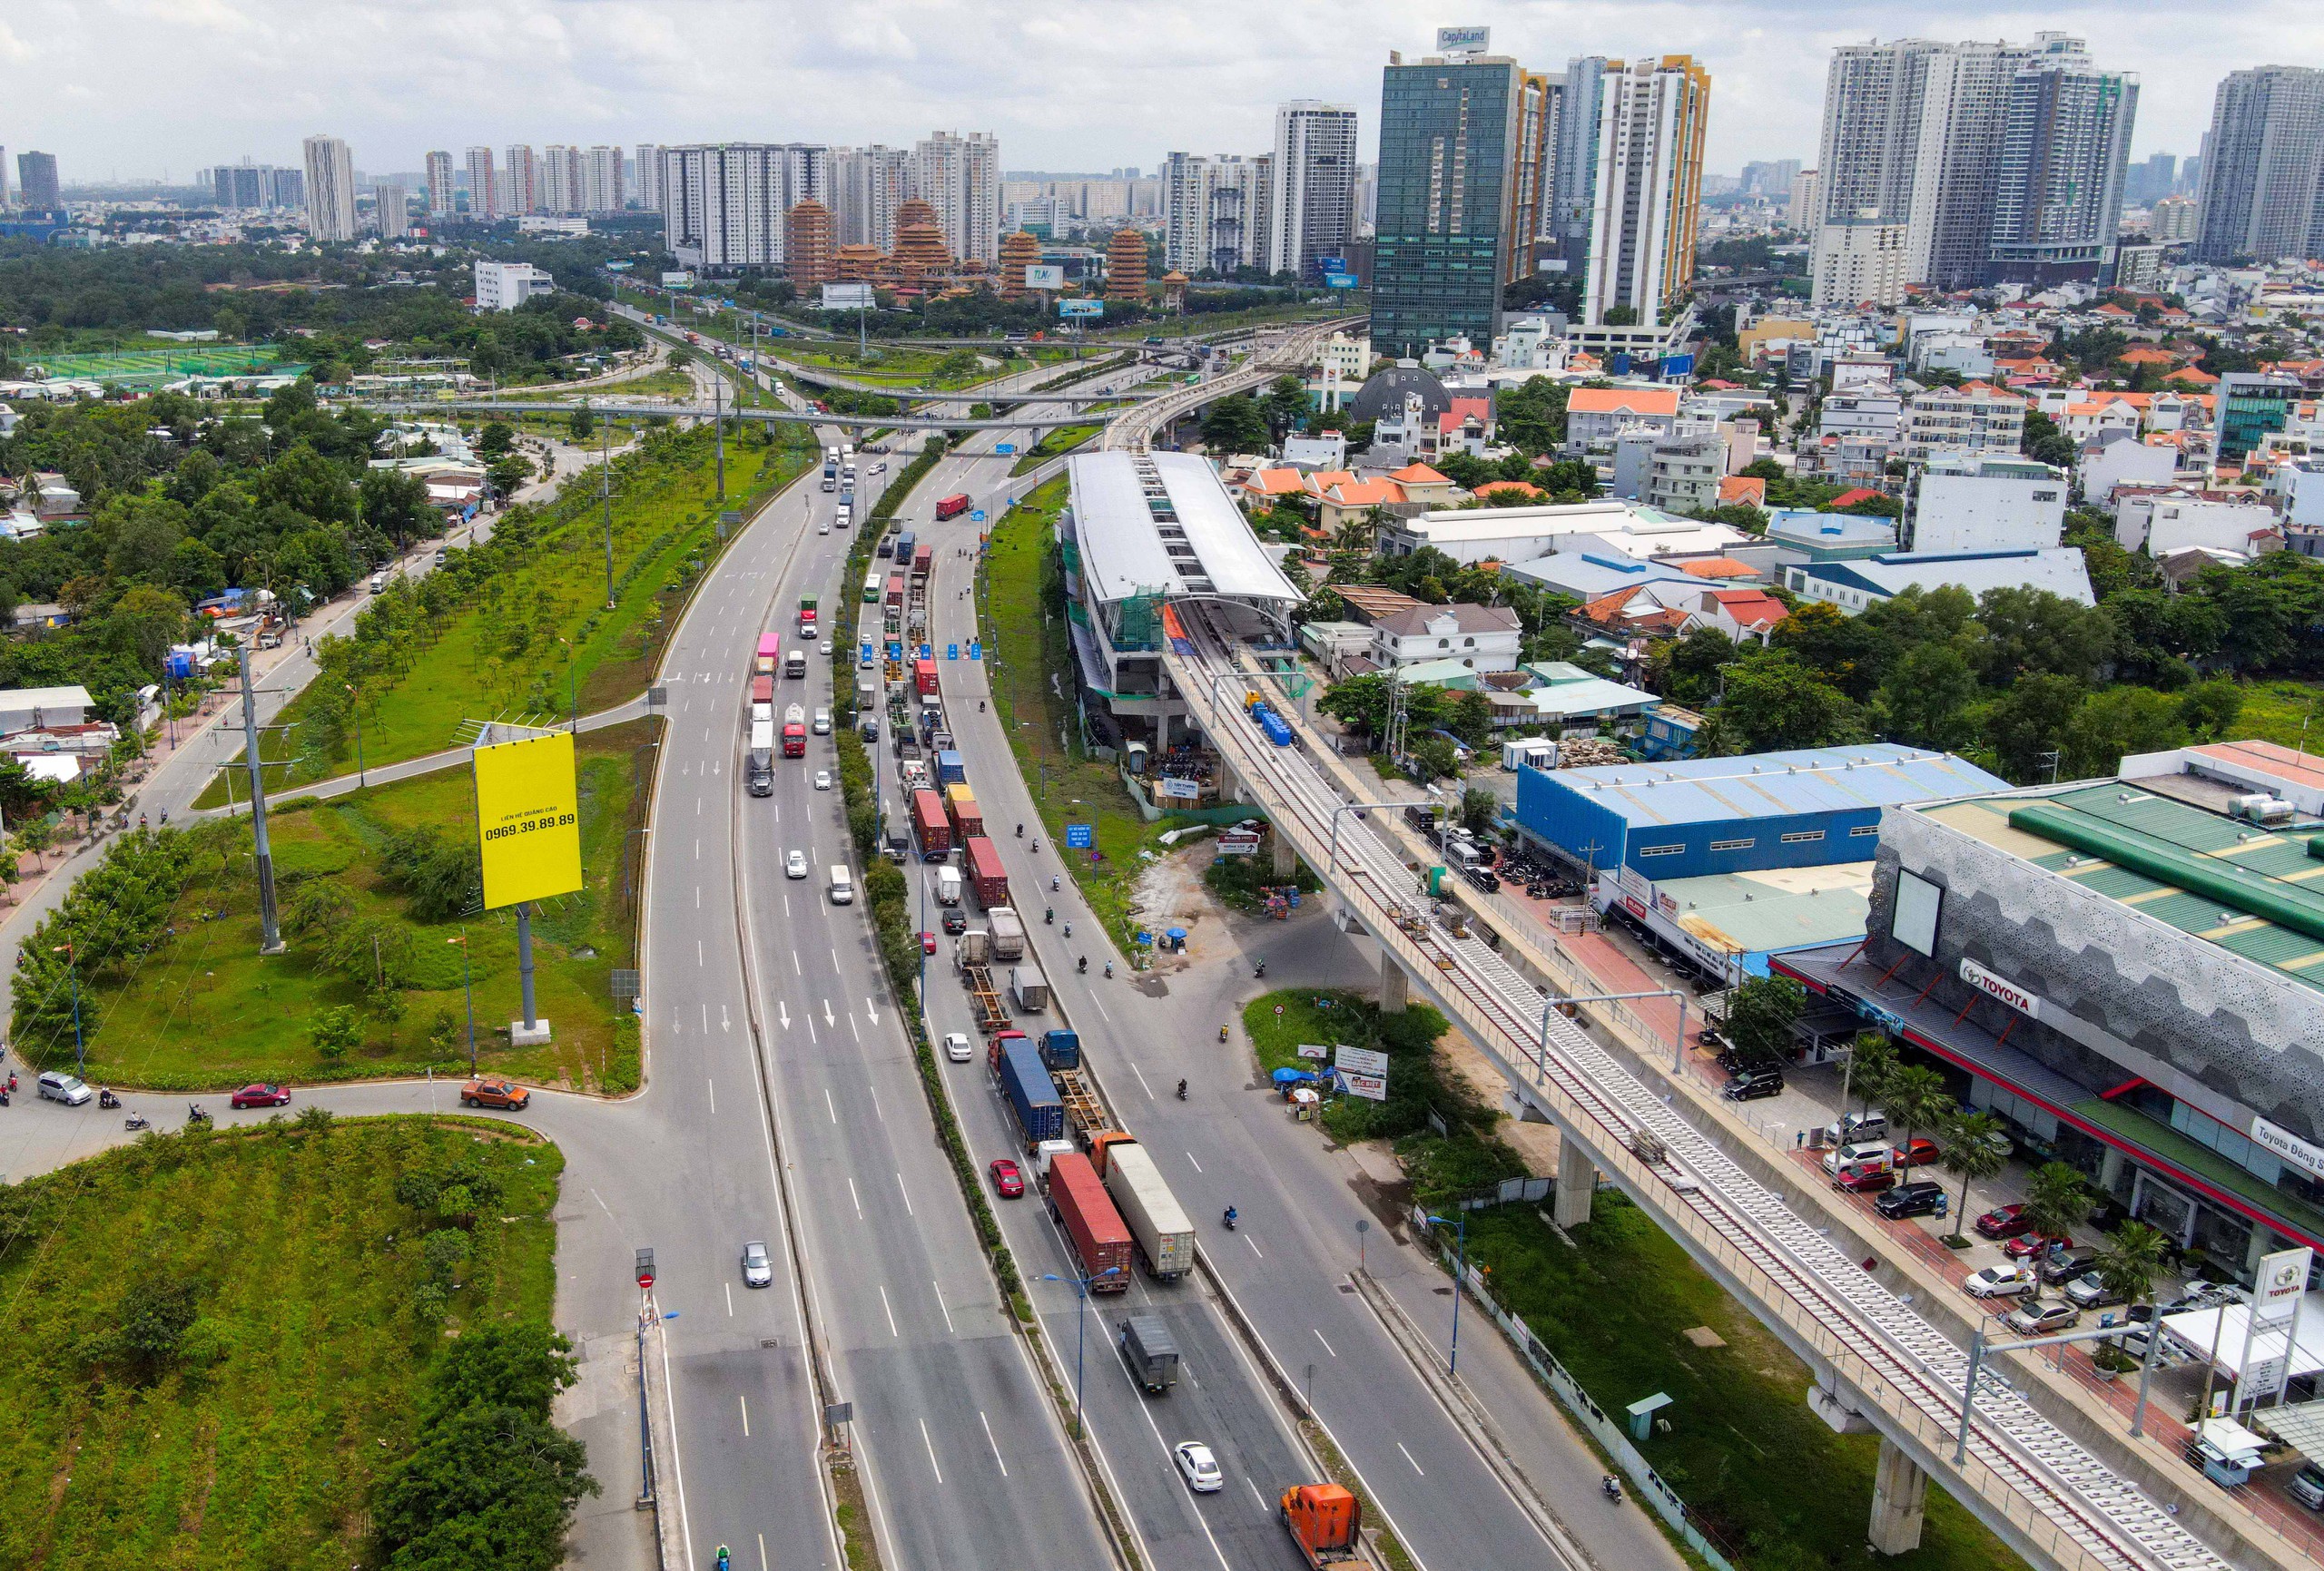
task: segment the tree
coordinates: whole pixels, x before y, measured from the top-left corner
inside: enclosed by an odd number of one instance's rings
[[[1299,377],[1287,374],[1276,378],[1269,387],[1261,402],[1268,426],[1278,439],[1304,425],[1313,409],[1313,401]]]
[[[1601,313],[1600,323],[1608,327],[1618,327],[1638,325],[1638,313],[1635,308],[1626,304],[1619,304],[1608,308]]]
[[[1875,690],[1874,673],[1880,653],[1876,624],[1867,624],[1865,618],[1849,616],[1829,603],[1815,602],[1797,606],[1771,633],[1769,646],[1793,653],[1854,701],[1867,701]]]
[[[576,408],[568,421],[568,432],[574,442],[585,442],[594,436],[596,428],[596,420],[593,410],[585,404]]]
[[[2179,693],[2180,718],[2198,741],[2216,741],[2228,734],[2236,724],[2244,704],[2244,692],[2232,680],[2221,677],[2192,684]]]
[[[342,1006],[318,1011],[310,1021],[309,1031],[310,1045],[327,1064],[337,1065],[360,1043],[361,1029],[353,1007]]]
[[[1981,722],[1984,738],[2004,775],[2020,784],[2034,783],[2047,775],[2051,754],[2060,749],[2060,738],[2083,700],[2084,685],[2074,678],[2045,673],[2032,673],[2018,678],[1986,706]]]
[[[1903,1065],[1888,1077],[1884,1103],[1892,1126],[1901,1126],[1904,1137],[1897,1149],[1908,1151],[1912,1137],[1919,1130],[1942,1128],[1958,1110],[1939,1072],[1923,1065]]]
[[[1694,630],[1679,640],[1661,645],[1658,653],[1664,653],[1659,678],[1661,692],[1671,702],[1697,708],[1708,705],[1719,690],[1721,670],[1737,660],[1737,647],[1731,637],[1719,629],[1708,627]]]
[[[2105,613],[2044,591],[2018,586],[1988,590],[1977,601],[1977,618],[1984,631],[1984,676],[1989,685],[2003,686],[2024,672],[2042,672],[2090,681],[2114,654],[2118,632]]]
[[[522,456],[512,453],[497,460],[487,467],[487,477],[496,493],[504,497],[509,496],[533,474],[533,465]]]
[[[1970,734],[1969,710],[1978,694],[1977,681],[1966,660],[1950,644],[1914,645],[1896,662],[1880,692],[1880,703],[1893,731],[1903,739],[1917,745],[1947,751],[1958,746]]]
[[[1848,1095],[1858,1097],[1860,1115],[1868,1115],[1874,1103],[1884,1101],[1891,1079],[1900,1066],[1894,1040],[1884,1033],[1869,1031],[1857,1034],[1851,1049],[1850,1058],[1844,1074],[1843,1111]]]
[[[2064,777],[2084,779],[2112,774],[2125,754],[2167,751],[2185,744],[2188,733],[2176,700],[2171,695],[2143,688],[2120,687],[2087,694],[2059,737]]]
[[[2171,1243],[2167,1235],[2142,1222],[2129,1219],[2119,1225],[2108,1247],[2099,1253],[2091,1263],[2107,1290],[2127,1304],[2134,1305],[2150,1301],[2154,1279],[2162,1272]]]
[[[1944,1128],[1941,1162],[1945,1170],[1961,1177],[1962,1183],[1952,1237],[1961,1237],[1967,1214],[1969,1183],[1989,1178],[2003,1171],[2007,1162],[2006,1149],[1998,1138],[2002,1131],[2001,1121],[1987,1111],[1958,1111]]]
[[[1268,419],[1257,401],[1248,396],[1237,394],[1218,400],[1210,405],[1203,416],[1200,427],[1201,438],[1206,448],[1226,454],[1262,452],[1269,444]]]
[[[1806,991],[1800,983],[1785,977],[1751,977],[1736,987],[1728,1001],[1726,1016],[1726,1034],[1739,1052],[1754,1062],[1772,1064],[1789,1055],[1792,1029],[1805,1007]]]
[[[2046,1238],[2065,1239],[2089,1218],[2092,1199],[2083,1174],[2065,1163],[2051,1161],[2036,1170],[2031,1177],[2022,1215],[2035,1232]]]
[[[1473,834],[1485,835],[1492,833],[1498,827],[1501,810],[1499,799],[1490,790],[1472,787],[1464,791],[1461,800],[1460,814],[1462,825]]]
[[[1832,745],[1862,739],[1866,729],[1860,710],[1846,696],[1788,654],[1777,651],[1738,663],[1727,672],[1725,697],[1709,713],[1699,740],[1704,756],[1725,756]]]
[[[507,423],[494,419],[485,424],[480,432],[476,447],[477,453],[488,460],[502,457],[511,451],[514,442],[514,431]]]

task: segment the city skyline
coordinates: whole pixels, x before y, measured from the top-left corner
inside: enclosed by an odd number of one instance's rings
[[[2324,28],[2280,4],[2202,15],[2178,5],[2141,11],[1992,5],[1930,25],[1925,9],[1884,3],[1817,11],[1764,0],[1699,0],[1627,11],[1602,5],[1482,3],[1425,16],[1380,5],[1332,8],[1330,28],[1315,27],[1322,8],[1296,4],[1256,16],[1205,0],[1159,6],[1135,35],[1106,39],[995,9],[981,31],[953,8],[908,4],[826,19],[704,3],[677,16],[618,0],[577,8],[517,0],[501,43],[387,0],[363,0],[320,17],[280,0],[249,0],[166,17],[124,34],[56,0],[38,0],[0,25],[0,61],[51,80],[148,78],[156,91],[131,98],[126,112],[92,117],[71,93],[26,93],[8,128],[8,145],[55,150],[66,183],[190,178],[204,163],[290,162],[302,138],[320,132],[345,138],[365,172],[417,172],[427,151],[480,143],[761,142],[891,142],[913,125],[980,124],[1010,148],[1010,168],[1065,171],[1158,163],[1172,147],[1267,147],[1276,103],[1298,98],[1374,103],[1388,51],[1425,52],[1435,25],[1490,25],[1496,51],[1534,61],[1621,53],[1649,36],[1668,52],[1692,54],[1721,85],[1709,130],[1708,169],[1814,154],[1825,63],[1834,44],[1905,36],[2019,39],[2043,28],[2079,31],[2114,69],[2146,74],[2132,156],[2192,153],[2210,120],[2212,88],[2229,71],[2317,54]],[[360,64],[398,38],[408,50],[442,44],[441,67],[407,81],[378,79]],[[688,44],[712,12],[733,46],[704,58]],[[171,105],[205,103],[200,153]],[[1230,18],[1247,46],[1225,58],[1211,44]],[[763,83],[773,74],[785,81],[781,120],[771,119]],[[1361,123],[1361,157],[1376,158],[1377,124]]]

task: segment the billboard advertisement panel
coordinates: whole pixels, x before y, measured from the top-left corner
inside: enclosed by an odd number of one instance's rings
[[[1096,299],[1060,299],[1058,302],[1058,313],[1060,318],[1080,318],[1094,319],[1103,317],[1104,301]]]
[[[1064,270],[1062,265],[1028,264],[1025,268],[1024,287],[1029,290],[1062,290],[1065,284]]]
[[[583,888],[574,736],[561,731],[544,736],[475,749],[473,761],[485,906],[488,910],[569,892]]]
[[[876,307],[872,285],[866,283],[825,283],[821,286],[821,308],[827,310],[844,309],[871,309]]]
[[[1460,26],[1456,27],[1440,27],[1435,31],[1436,51],[1441,54],[1483,53],[1490,49],[1490,26]]]

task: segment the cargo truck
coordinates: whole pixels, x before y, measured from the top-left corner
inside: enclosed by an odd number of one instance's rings
[[[1285,1526],[1309,1565],[1319,1571],[1324,1566],[1358,1562],[1361,1504],[1353,1493],[1338,1484],[1295,1485],[1280,1497],[1279,1509]]]
[[[787,758],[800,758],[805,756],[807,733],[805,711],[803,705],[792,704],[785,711],[781,734],[782,754]]]
[[[962,755],[956,750],[945,749],[938,751],[935,761],[937,781],[941,785],[965,784],[965,766]]]
[[[1120,1322],[1117,1340],[1125,1360],[1142,1389],[1150,1395],[1166,1395],[1177,1378],[1180,1355],[1167,1326],[1157,1316],[1142,1314],[1128,1317]]]
[[[933,790],[921,790],[911,793],[911,816],[922,860],[940,861],[950,856],[952,844],[951,828],[945,812],[942,799]]]
[[[893,549],[893,561],[907,571],[914,559],[914,535],[907,530],[897,534]]]
[[[922,698],[938,695],[938,673],[935,661],[931,658],[918,658],[912,663],[916,691]]]
[[[911,559],[911,571],[916,577],[925,578],[932,573],[933,545],[922,544],[917,546]]]
[[[980,906],[988,911],[1009,906],[1010,898],[1008,878],[995,845],[988,838],[973,837],[965,840],[965,869],[968,881]]]
[[[963,885],[959,869],[948,864],[937,869],[934,880],[935,898],[940,905],[947,907],[957,907],[960,902]]]
[[[1037,967],[1029,964],[1013,967],[1010,975],[1010,992],[1017,1007],[1027,1012],[1039,1013],[1046,1010],[1049,997],[1049,989],[1044,975]]]
[[[1077,1033],[1071,1029],[1055,1028],[1047,1031],[1041,1038],[1040,1050],[1044,1065],[1053,1071],[1063,1069],[1078,1069],[1080,1065],[1080,1048]]]
[[[761,721],[773,722],[773,677],[754,675],[752,679],[748,723],[753,724]]]
[[[1192,1222],[1169,1189],[1151,1154],[1141,1144],[1110,1140],[1105,1149],[1105,1186],[1133,1236],[1149,1274],[1160,1281],[1174,1281],[1194,1269],[1196,1236]]]
[[[811,637],[815,634],[818,623],[818,597],[814,594],[805,594],[801,597],[798,613],[800,630],[802,637]]]
[[[770,633],[760,636],[752,670],[754,675],[773,677],[780,654],[780,640],[777,634]]]
[[[1012,908],[1006,906],[988,908],[987,914],[991,938],[991,958],[999,963],[1013,964],[1022,959],[1026,953],[1026,932],[1022,921]]]
[[[940,499],[935,506],[935,516],[939,521],[947,520],[962,515],[971,510],[971,499],[967,494],[954,494]]]
[[[947,810],[957,835],[963,840],[984,835],[985,828],[978,804],[964,783],[957,783],[946,787],[944,790]]]
[[[1047,1193],[1049,1210],[1064,1230],[1082,1276],[1088,1279],[1089,1293],[1127,1291],[1131,1270],[1132,1238],[1087,1157],[1076,1153],[1059,1154],[1050,1161]],[[1018,1045],[1039,1071],[1029,1044]]]
[[[763,797],[773,793],[773,762],[775,741],[773,725],[771,720],[753,722],[749,739],[747,788],[751,795]]]
[[[1019,1039],[1007,1043],[1000,1059],[998,1079],[1019,1127],[1025,1149],[1029,1153],[1042,1142],[1064,1139],[1064,1111],[1051,1078],[1042,1066],[1029,1040]],[[1093,1186],[1098,1183],[1092,1171],[1089,1181]]]

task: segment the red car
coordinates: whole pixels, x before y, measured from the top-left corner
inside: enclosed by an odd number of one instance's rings
[[[1877,1194],[1895,1187],[1897,1182],[1895,1171],[1887,1168],[1874,1169],[1858,1164],[1844,1169],[1834,1181],[1834,1187],[1852,1193]]]
[[[255,1082],[232,1093],[230,1097],[231,1107],[235,1110],[248,1108],[288,1105],[292,1098],[290,1089],[277,1085]]]
[[[937,938],[933,931],[924,931],[920,934],[920,941],[923,955],[934,955],[937,951]]]
[[[999,1195],[1003,1198],[1019,1198],[1023,1195],[1025,1187],[1021,1173],[1017,1164],[1011,1159],[1000,1158],[992,1161],[990,1167],[990,1176]]]
[[[2004,1244],[2003,1249],[2005,1257],[2014,1260],[2039,1260],[2056,1251],[2073,1247],[2071,1239],[2040,1234],[2029,1231]]]
[[[2013,1203],[1989,1212],[1978,1217],[1974,1223],[1974,1231],[1983,1237],[1994,1240],[2014,1239],[2030,1231],[2031,1222],[2024,1217],[2024,1204]]]
[[[1925,1137],[1914,1137],[1907,1146],[1894,1147],[1897,1166],[1904,1167],[1933,1164],[1940,1159],[1943,1151],[1935,1140]]]

